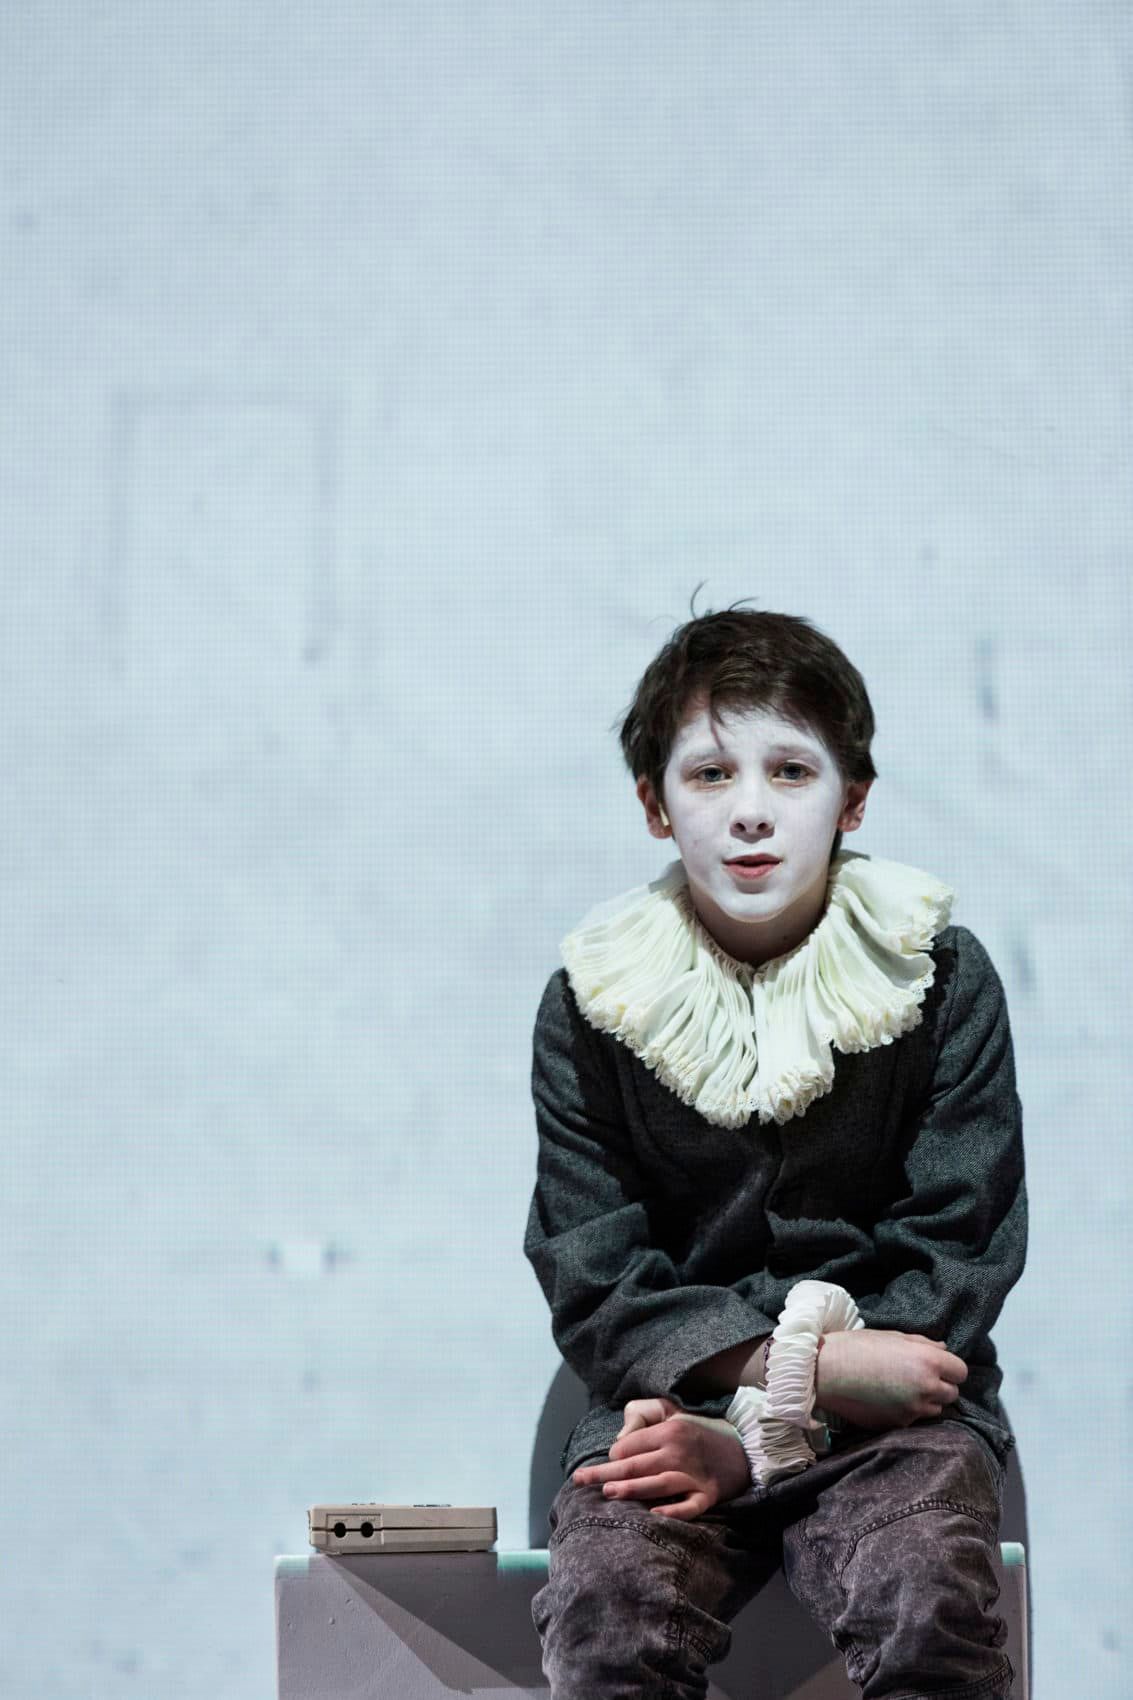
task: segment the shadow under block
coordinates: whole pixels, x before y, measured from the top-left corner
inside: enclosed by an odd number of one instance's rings
[[[531,1599],[547,1577],[546,1549],[477,1553],[279,1556],[275,1562],[278,1700],[452,1700],[453,1694],[475,1695],[480,1700],[546,1699],[549,1692],[541,1667],[541,1645],[530,1615]],[[709,1700],[857,1700],[858,1692],[848,1681],[841,1656],[792,1595],[781,1572],[732,1620],[732,1646],[725,1660],[709,1667]],[[1006,1652],[1017,1675],[1011,1700],[1027,1700],[1026,1641],[1026,1579],[1022,1546],[1002,1543],[998,1610],[1007,1622]]]

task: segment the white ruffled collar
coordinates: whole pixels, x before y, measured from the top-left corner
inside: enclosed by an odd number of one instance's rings
[[[575,998],[588,1023],[619,1038],[684,1102],[717,1126],[743,1127],[754,1112],[762,1123],[785,1124],[830,1090],[835,1075],[831,1047],[848,1054],[886,1045],[921,1023],[923,999],[933,983],[935,964],[927,949],[950,915],[954,892],[930,874],[903,864],[841,850],[831,863],[826,910],[801,944],[756,968],[731,956],[712,938],[695,912],[683,862],[678,858],[656,879],[594,907],[561,943],[561,953]]]

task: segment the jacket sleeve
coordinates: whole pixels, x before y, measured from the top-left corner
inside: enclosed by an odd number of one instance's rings
[[[581,1014],[564,971],[549,980],[535,1022],[531,1081],[538,1135],[537,1177],[523,1245],[551,1309],[552,1332],[563,1358],[592,1392],[613,1408],[639,1397],[668,1393],[690,1410],[699,1406],[673,1390],[683,1374],[712,1354],[772,1330],[775,1324],[728,1287],[683,1284],[670,1257],[650,1242],[649,1181],[633,1152],[608,1038],[591,1027]]]
[[[884,1282],[880,1292],[856,1300],[867,1327],[919,1333],[942,1340],[970,1366],[995,1362],[986,1339],[1023,1267],[1028,1237],[1021,1108],[1016,1089],[1012,1042],[1003,985],[981,942],[965,928],[953,927],[955,957],[931,1079],[906,1127],[902,1152],[904,1171],[901,1191],[873,1230]]]

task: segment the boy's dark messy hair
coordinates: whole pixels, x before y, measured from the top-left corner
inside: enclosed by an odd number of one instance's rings
[[[819,736],[834,755],[844,783],[875,779],[877,773],[869,751],[876,724],[863,677],[833,641],[802,616],[733,608],[696,617],[693,607],[699,584],[690,603],[691,619],[677,629],[643,674],[618,733],[624,758],[635,780],[645,774],[662,804],[664,774],[677,730],[693,698],[706,701],[713,720],[718,723],[721,711],[765,708]],[[830,857],[837,855],[844,834],[836,833]]]

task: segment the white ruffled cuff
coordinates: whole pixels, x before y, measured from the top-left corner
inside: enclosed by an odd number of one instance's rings
[[[725,1414],[740,1435],[755,1486],[766,1486],[786,1476],[800,1472],[829,1450],[829,1434],[825,1424],[814,1419],[815,1371],[819,1339],[822,1334],[865,1327],[852,1296],[836,1284],[804,1279],[791,1288],[772,1338],[775,1345],[768,1358],[766,1391],[754,1386],[739,1386]]]
[[[736,1428],[748,1460],[751,1476],[755,1485],[765,1486],[785,1476],[798,1473],[814,1462],[816,1453],[800,1429],[771,1415],[766,1393],[757,1387],[744,1386],[737,1389],[725,1415]]]
[[[773,1344],[767,1361],[767,1392],[771,1415],[802,1429],[810,1424],[815,1398],[815,1370],[820,1335],[864,1326],[854,1300],[843,1288],[834,1284],[807,1279],[796,1283],[789,1292],[772,1337]]]

